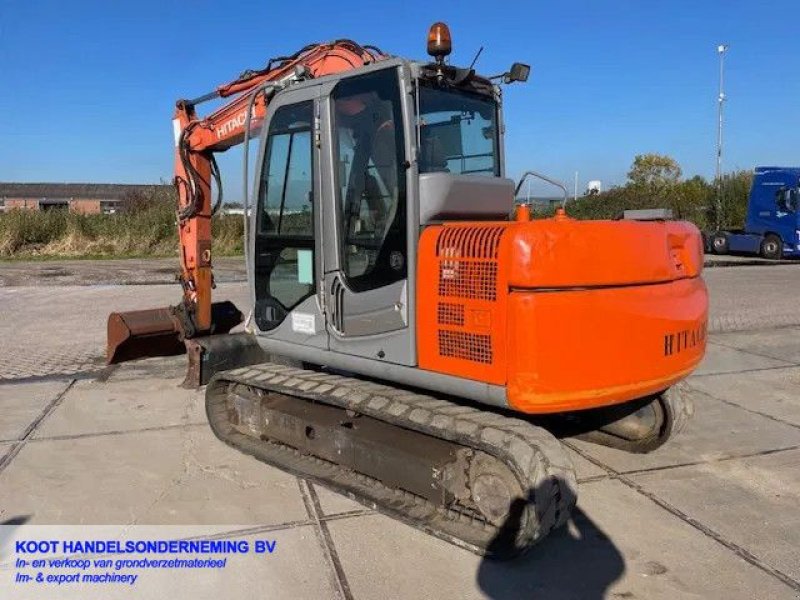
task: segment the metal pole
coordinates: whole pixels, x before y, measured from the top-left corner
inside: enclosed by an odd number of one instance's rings
[[[574,198],[575,202],[577,200],[578,186],[578,171],[575,171],[574,182]]]
[[[716,229],[719,230],[722,226],[721,218],[722,214],[722,163],[723,141],[723,106],[726,98],[724,92],[724,55],[729,46],[725,44],[720,44],[717,49],[719,56],[719,83],[718,106],[718,128],[717,151],[716,178]]]

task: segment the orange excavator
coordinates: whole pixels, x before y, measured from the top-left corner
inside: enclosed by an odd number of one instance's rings
[[[519,63],[493,78],[449,64],[451,34],[444,23],[435,23],[428,35],[429,62],[411,61],[347,40],[311,45],[290,56],[278,58],[201,98],[178,101],[174,125],[183,301],[175,307],[110,315],[108,330],[108,362],[187,351],[189,359],[187,385],[205,385],[208,421],[220,440],[271,465],[324,484],[432,534],[480,553],[507,558],[523,551],[567,520],[577,494],[572,462],[556,436],[572,435],[632,452],[653,451],[680,430],[693,409],[680,384],[704,356],[708,301],[702,277],[703,245],[699,231],[690,223],[669,221],[663,214],[633,215],[613,221],[576,221],[559,208],[553,218],[532,219],[530,207],[515,200],[528,176],[563,185],[530,171],[516,184],[505,176],[501,86],[528,79],[529,67]],[[251,302],[243,333],[229,333],[244,317],[232,303],[212,303],[212,216],[221,204],[221,183],[213,154],[241,143],[245,146],[245,253]],[[247,194],[249,140],[259,140],[252,208]],[[233,98],[207,118],[197,116],[196,105],[214,98]]]

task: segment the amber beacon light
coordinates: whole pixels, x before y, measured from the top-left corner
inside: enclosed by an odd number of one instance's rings
[[[446,24],[442,22],[436,22],[430,28],[428,35],[427,50],[428,54],[435,58],[438,63],[442,63],[445,57],[451,53],[452,46],[450,30]]]

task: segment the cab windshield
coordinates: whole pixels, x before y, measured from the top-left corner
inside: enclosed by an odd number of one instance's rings
[[[419,132],[420,148],[419,169],[421,173],[440,172],[500,176],[497,146],[497,108],[493,99],[485,96],[449,89],[435,88],[420,84],[419,101]]]

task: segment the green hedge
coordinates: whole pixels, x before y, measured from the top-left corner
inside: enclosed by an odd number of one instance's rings
[[[594,195],[584,196],[568,202],[567,211],[570,216],[580,219],[614,219],[627,209],[668,208],[672,210],[675,218],[692,221],[702,230],[712,230],[716,222],[716,187],[699,176],[670,185],[654,187],[638,185],[631,183]],[[721,198],[721,225],[726,228],[743,228],[752,178],[752,171],[739,171],[722,177]]]

